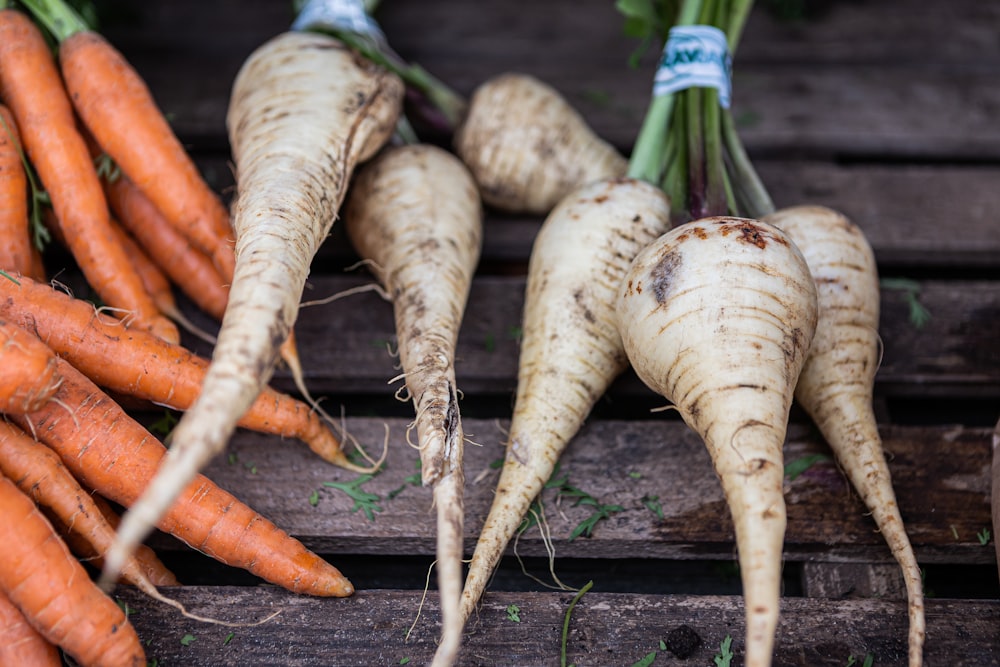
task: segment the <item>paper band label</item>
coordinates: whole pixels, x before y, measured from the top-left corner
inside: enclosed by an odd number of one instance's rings
[[[654,79],[653,95],[658,96],[693,87],[710,87],[718,90],[720,106],[729,108],[731,92],[731,61],[724,32],[712,26],[700,25],[689,25],[671,27]]]
[[[377,24],[366,12],[362,0],[309,0],[291,26],[293,30],[306,30],[318,28],[325,28],[330,30],[345,31],[371,37],[380,42],[384,40],[384,36]]]

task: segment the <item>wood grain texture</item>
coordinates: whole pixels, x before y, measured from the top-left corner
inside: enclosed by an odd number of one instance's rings
[[[588,423],[564,453],[558,477],[607,504],[620,504],[624,510],[597,524],[592,537],[568,540],[573,528],[592,513],[587,507],[578,507],[551,488],[542,494],[546,519],[557,558],[657,558],[669,560],[733,560],[734,537],[727,507],[704,445],[678,419],[658,418],[645,421],[598,420]],[[379,509],[370,520],[346,494],[323,483],[351,481],[358,476],[322,463],[301,443],[240,431],[226,453],[205,469],[208,476],[319,553],[429,556],[435,552],[430,491],[407,480],[416,470],[417,454],[405,443],[406,418],[347,418],[347,430],[370,450],[381,445],[388,426],[388,457],[383,472],[363,485],[364,490],[377,495]],[[976,534],[990,523],[990,430],[955,427],[886,427],[883,434],[900,508],[921,563],[991,564],[993,551],[980,545]],[[832,562],[893,562],[887,547],[824,444],[810,424],[792,424],[785,450],[786,464],[818,454],[824,456],[785,485],[788,519],[785,553],[788,562],[817,560]],[[466,545],[469,555],[487,513],[498,473],[493,465],[503,456],[505,420],[465,419],[466,434],[478,445],[466,448]],[[516,551],[523,556],[544,556],[546,551],[537,527],[520,536]],[[156,548],[178,548],[165,539]],[[662,518],[651,508],[658,503]]]
[[[994,344],[994,332],[1000,330],[1000,282],[984,281],[922,281],[916,298],[931,313],[928,322],[920,327],[911,324],[906,290],[883,289],[880,333],[885,349],[876,381],[879,394],[995,398],[1000,397],[1000,347]],[[388,395],[387,381],[399,374],[389,350],[394,349],[395,336],[391,305],[373,292],[355,294],[324,305],[305,306],[295,328],[301,357],[310,361],[304,367],[307,384],[315,395],[342,395],[347,394]],[[515,388],[518,352],[517,338],[523,305],[524,276],[479,276],[474,279],[458,342],[457,380],[461,390],[474,395],[510,396]],[[318,301],[372,281],[364,273],[336,276],[337,266],[324,266],[325,273],[310,277],[303,301]],[[662,402],[629,371],[612,386],[611,396],[630,396],[646,402]],[[279,371],[273,384],[284,390],[295,391],[288,375]],[[204,355],[210,351],[206,344],[192,339],[189,344]],[[212,321],[193,313],[199,324],[212,331]],[[907,277],[899,274],[882,277]]]
[[[161,667],[242,665],[277,666],[376,666],[429,664],[439,623],[435,593],[429,593],[421,608],[421,591],[365,590],[346,600],[326,600],[292,596],[271,587],[169,589],[170,593],[194,612],[235,622],[253,622],[280,611],[269,623],[251,628],[209,626],[180,618],[174,611],[140,596],[134,589],[119,587],[115,593],[132,611],[131,618],[143,640],[148,640],[147,655]],[[740,597],[620,594],[588,592],[572,610],[566,644],[568,662],[579,665],[631,665],[653,651],[658,654],[653,664],[710,665],[724,637],[733,637],[734,665],[740,663],[744,617]],[[774,667],[843,667],[852,655],[859,665],[870,652],[879,667],[905,666],[906,609],[904,603],[884,600],[832,600],[783,598]],[[488,593],[477,617],[471,619],[458,663],[467,666],[543,667],[560,665],[562,626],[573,593],[529,593]],[[929,600],[927,604],[927,635],[926,664],[971,667],[995,664],[1000,657],[1000,603],[995,601]],[[518,623],[508,615],[511,604],[517,607]],[[661,639],[669,648],[660,649]]]

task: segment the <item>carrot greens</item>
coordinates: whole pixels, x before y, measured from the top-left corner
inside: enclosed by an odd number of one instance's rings
[[[323,486],[340,490],[349,496],[354,502],[350,512],[362,511],[371,522],[375,519],[374,512],[382,512],[382,507],[377,504],[381,499],[379,495],[363,490],[361,486],[371,480],[374,475],[370,474],[364,474],[348,482],[323,482]]]

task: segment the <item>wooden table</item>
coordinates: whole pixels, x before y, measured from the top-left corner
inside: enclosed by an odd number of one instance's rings
[[[748,150],[778,206],[812,202],[843,210],[869,234],[884,278],[914,279],[931,319],[920,328],[909,320],[911,293],[884,288],[881,331],[885,352],[877,379],[877,408],[901,509],[927,580],[927,665],[1000,665],[1000,597],[989,507],[992,427],[1000,413],[1000,43],[1000,5],[969,0],[933,4],[884,0],[878,3],[828,2],[802,18],[782,18],[763,1],[753,12],[735,62],[734,110]],[[157,665],[391,665],[427,663],[439,631],[434,579],[423,597],[435,541],[429,491],[410,483],[418,455],[403,439],[413,408],[394,399],[388,380],[398,374],[384,344],[394,338],[390,305],[371,293],[304,309],[296,329],[310,387],[333,411],[343,408],[347,427],[360,441],[378,447],[388,423],[391,447],[385,471],[363,486],[382,498],[373,519],[352,508],[350,498],[322,484],[356,477],[320,463],[300,443],[240,431],[207,474],[342,569],[360,589],[350,600],[320,600],[291,595],[213,561],[160,534],[150,542],[188,586],[168,591],[195,612],[245,623],[282,612],[260,626],[227,628],[187,620],[125,586],[116,591]],[[627,372],[598,406],[563,458],[561,469],[573,485],[624,509],[597,525],[591,538],[567,539],[588,511],[545,493],[558,579],[574,589],[594,581],[574,610],[566,643],[569,661],[578,665],[630,665],[655,652],[654,665],[711,665],[722,640],[731,635],[738,657],[743,638],[743,614],[730,519],[705,449],[675,416],[650,412],[661,400]],[[610,1],[385,2],[376,15],[396,50],[466,94],[488,76],[511,70],[533,73],[560,89],[597,132],[628,152],[649,99],[653,53],[635,70],[625,64],[634,46]],[[887,547],[835,463],[824,457],[786,484],[788,515],[782,612],[774,665],[861,665],[870,653],[876,666],[905,665],[906,613],[901,580]],[[214,187],[231,193],[224,116],[233,75],[252,49],[290,23],[290,3],[270,0],[116,3],[119,11],[105,18],[104,31],[138,67]],[[470,554],[491,499],[514,389],[526,259],[541,218],[487,213],[485,246],[459,342],[458,379],[466,430],[478,445],[467,448],[467,547]],[[541,535],[535,527],[520,537],[515,554],[510,550],[466,635],[462,665],[558,665],[564,616],[574,593],[545,587],[552,580]],[[350,266],[357,258],[337,226],[314,263],[305,299],[318,299],[372,279]],[[787,462],[829,452],[803,414],[794,409],[785,453]],[[273,384],[292,392],[289,376],[278,372]],[[185,302],[192,317],[205,327],[214,323]]]

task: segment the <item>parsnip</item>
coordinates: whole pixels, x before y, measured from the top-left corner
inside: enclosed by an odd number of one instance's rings
[[[634,255],[669,228],[669,202],[663,191],[645,182],[628,178],[588,183],[566,196],[545,220],[534,243],[529,265],[523,318],[517,389],[504,463],[493,503],[477,542],[462,596],[462,616],[467,620],[480,599],[495,568],[531,504],[549,478],[561,453],[582,425],[593,406],[628,363],[615,322],[614,307],[618,287]]]
[[[345,205],[345,228],[358,254],[371,261],[371,266],[393,303],[400,359],[407,389],[414,405],[417,446],[420,453],[423,485],[432,486],[437,515],[437,566],[442,620],[442,638],[433,664],[452,665],[460,645],[462,626],[459,610],[462,578],[464,507],[464,477],[462,465],[464,444],[455,376],[455,347],[482,241],[482,206],[474,180],[458,157],[427,144],[389,148],[360,170]]]
[[[160,470],[142,496],[124,516],[115,545],[108,554],[103,577],[108,581],[197,472],[225,447],[237,421],[272,375],[279,347],[286,339],[297,315],[299,301],[312,258],[334,222],[355,165],[371,157],[390,138],[401,109],[403,86],[398,78],[361,57],[331,37],[305,32],[282,32],[250,54],[234,81],[227,121],[236,169],[238,194],[232,219],[236,237],[236,266],[228,304],[201,395],[181,419],[173,433],[173,444]]]
[[[795,390],[795,399],[814,420],[847,475],[872,514],[875,523],[901,567],[909,601],[909,666],[921,666],[925,626],[921,572],[901,518],[872,405],[874,381],[879,362],[880,347],[878,333],[880,298],[878,275],[874,254],[862,231],[842,214],[822,206],[796,206],[768,215],[763,219],[783,230],[803,253],[817,287],[819,310],[817,331]]]
[[[677,226],[639,253],[620,287],[616,313],[624,347],[636,373],[645,384],[671,401],[684,421],[704,439],[733,517],[746,612],[746,667],[770,666],[779,612],[781,558],[786,520],[783,484],[783,447],[793,392],[818,322],[816,289],[804,258],[788,237],[772,225],[749,219],[715,216]]]
[[[482,83],[473,94],[465,117],[455,135],[455,151],[469,167],[477,181],[484,202],[501,210],[545,215],[571,190],[590,181],[625,176],[628,164],[616,149],[596,135],[583,118],[555,89],[536,78],[524,74],[506,73]]]

